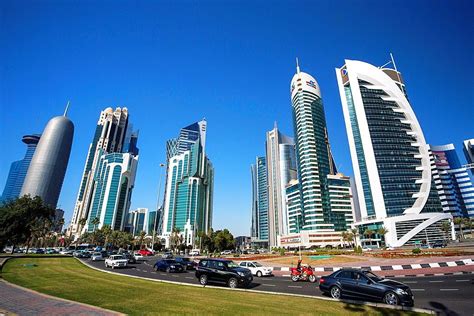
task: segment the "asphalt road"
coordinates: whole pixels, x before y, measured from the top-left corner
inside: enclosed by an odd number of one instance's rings
[[[430,309],[436,311],[441,315],[474,315],[474,275],[469,275],[444,276],[422,277],[415,277],[391,278],[407,284],[411,289],[415,297],[415,307]],[[306,295],[323,296],[316,283],[312,284],[308,282],[292,282],[289,277],[275,277],[255,277],[250,287],[254,290],[300,294]],[[194,270],[182,273],[175,273],[155,272],[152,267],[157,258],[155,257],[148,257],[144,262],[140,262],[136,264],[131,264],[126,268],[113,270],[114,272],[136,276],[194,284],[198,284],[198,281],[194,274]],[[90,259],[81,259],[94,267],[104,270],[112,270],[109,268],[105,268],[104,261],[90,261]],[[218,283],[212,285],[221,285]]]

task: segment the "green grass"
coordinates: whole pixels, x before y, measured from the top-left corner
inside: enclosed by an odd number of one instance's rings
[[[46,258],[18,258],[9,260],[2,269],[1,277],[8,281],[47,294],[67,299],[81,302],[132,315],[157,314],[175,315],[180,314],[227,315],[342,315],[349,313],[364,315],[410,315],[410,313],[400,311],[305,298],[271,295],[206,288],[201,288],[142,280],[100,272],[89,268],[72,258]]]

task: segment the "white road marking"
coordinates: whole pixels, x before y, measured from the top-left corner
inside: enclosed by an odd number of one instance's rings
[[[431,280],[433,281],[429,281],[429,283],[441,283],[445,281],[440,280]]]
[[[296,288],[302,288],[302,286],[289,286],[287,287]]]
[[[145,270],[141,270],[146,273],[149,271]]]
[[[440,289],[440,291],[457,291],[460,289]]]
[[[137,271],[142,271],[140,269],[136,268]]]
[[[184,278],[188,279],[193,279],[195,278],[191,277],[190,278],[189,276]]]
[[[461,280],[454,280],[457,282],[468,282],[472,280],[467,279],[463,279]]]
[[[180,276],[174,275],[170,275],[173,277],[179,278],[178,277]]]
[[[414,291],[425,291],[425,289],[411,289],[412,293]]]
[[[419,282],[417,281],[403,281],[403,283],[411,283],[414,284]]]
[[[263,286],[269,286],[273,287],[277,285],[269,284],[260,284]]]
[[[157,273],[153,271],[150,273],[155,274]]]
[[[160,273],[160,275],[164,275],[163,276],[167,274],[163,273]]]

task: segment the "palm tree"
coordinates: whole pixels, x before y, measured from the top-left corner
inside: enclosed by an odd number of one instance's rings
[[[359,229],[357,228],[353,228],[352,227],[351,232],[353,235],[355,242],[355,246],[357,246],[357,241],[359,234]]]
[[[104,225],[102,228],[103,233],[105,238],[104,242],[104,246],[107,250],[107,245],[111,236],[112,232],[112,230],[110,226],[108,225]]]
[[[78,223],[79,227],[83,227],[87,222],[87,219],[86,218],[83,218],[79,219]]]
[[[385,235],[389,232],[387,228],[386,227],[382,227],[377,230],[377,234],[380,236],[383,241],[383,245],[385,248]]]
[[[351,232],[348,232],[347,235],[347,240],[350,245],[353,246],[354,236],[355,235]]]
[[[444,221],[441,226],[441,228],[444,233],[444,239],[446,242],[449,238],[449,233],[451,230],[451,223],[447,221]]]
[[[472,237],[472,219],[468,218],[464,218],[463,223],[465,226],[469,228],[471,237]]]
[[[142,249],[143,243],[143,241],[146,235],[146,232],[142,231],[141,231],[139,235],[139,242],[140,246],[139,249]]]
[[[92,219],[91,224],[94,225],[94,232],[97,228],[97,225],[101,224],[100,223],[100,219],[98,217],[94,217],[96,218]]]
[[[176,227],[174,227],[172,231],[172,234],[170,239],[171,243],[171,247],[174,249],[176,249],[179,244],[180,240],[180,229]]]
[[[463,230],[464,219],[461,217],[457,217],[453,219],[454,223],[454,224],[459,226],[459,239],[464,239]]]
[[[344,231],[341,233],[341,235],[343,242],[343,246],[345,246],[345,244],[348,238],[348,232]]]
[[[374,231],[370,229],[366,229],[363,234],[366,238],[367,239],[371,240],[370,241],[372,240],[372,236],[374,233]]]

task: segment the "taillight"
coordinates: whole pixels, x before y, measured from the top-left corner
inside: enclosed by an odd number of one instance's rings
[[[321,277],[319,282],[321,283],[324,283],[326,281],[322,278]]]

